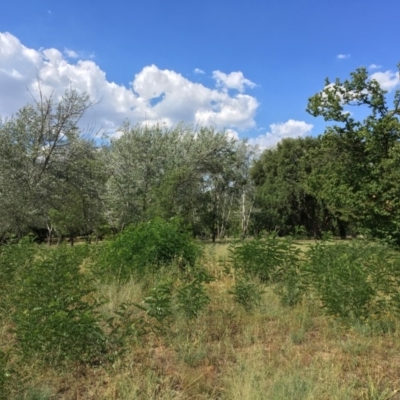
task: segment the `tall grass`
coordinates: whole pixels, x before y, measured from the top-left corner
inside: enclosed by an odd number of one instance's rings
[[[199,253],[193,263],[185,267],[175,258],[142,277],[132,275],[122,280],[112,273],[107,279],[96,274],[99,254],[95,247],[80,249],[29,250],[26,257],[9,254],[22,251],[20,247],[6,250],[10,259],[22,259],[12,269],[14,283],[0,294],[8,299],[7,313],[11,316],[0,320],[0,393],[7,399],[310,399],[394,399],[400,386],[400,372],[398,358],[400,347],[395,285],[399,255],[393,250],[374,244],[312,244],[300,254],[295,244],[273,237],[259,242],[238,242],[227,251],[226,245]],[[51,364],[45,357],[27,357],[23,346],[28,346],[38,356],[44,348],[47,356],[55,353],[48,346],[75,335],[78,346],[71,340],[63,351],[69,356],[58,362],[53,356]],[[102,346],[93,353],[79,347],[94,332],[100,333]],[[79,326],[78,311],[93,319],[78,335],[66,329],[66,324]],[[21,339],[17,321],[25,315],[30,324],[32,338]],[[366,281],[374,288],[369,297],[361,297],[361,304],[354,300],[358,294],[356,285]],[[52,314],[61,324],[54,332],[56,340],[46,337],[53,331],[40,332],[40,326],[46,327]],[[285,294],[290,294],[292,277],[296,276],[296,302],[285,301]],[[263,255],[274,254],[276,264],[253,253],[261,250]],[[360,305],[362,312],[338,314],[337,310],[352,310]],[[40,293],[46,294],[45,299],[54,305],[39,304]],[[348,275],[352,264],[364,273]],[[333,286],[347,295],[343,299],[331,290]],[[385,276],[380,276],[377,270],[385,270]],[[323,270],[330,280],[324,280]],[[329,300],[334,304],[331,312]]]

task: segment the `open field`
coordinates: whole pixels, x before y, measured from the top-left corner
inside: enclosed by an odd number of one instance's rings
[[[283,307],[273,285],[264,287],[260,303],[250,311],[233,302],[229,292],[235,283],[235,272],[227,273],[228,244],[207,245],[202,264],[216,279],[206,285],[210,302],[204,312],[190,320],[178,315],[165,322],[165,329],[134,336],[129,340],[124,353],[111,362],[92,364],[70,363],[60,369],[40,363],[40,358],[22,362],[12,350],[15,339],[10,321],[3,317],[0,323],[0,350],[11,355],[8,364],[10,393],[17,399],[35,400],[132,399],[227,399],[232,400],[283,399],[400,399],[400,325],[397,320],[386,333],[368,324],[344,325],[339,320],[323,315],[319,304],[310,296],[306,296],[301,303],[293,307]],[[144,286],[132,281],[123,284],[98,282],[95,295],[104,300],[100,310],[105,317],[113,315],[120,304],[141,304],[146,294]],[[298,246],[304,250],[310,244],[299,241]]]

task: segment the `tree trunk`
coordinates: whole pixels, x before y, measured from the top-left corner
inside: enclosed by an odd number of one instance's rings
[[[47,225],[48,235],[47,242],[48,246],[51,246],[52,239],[53,233],[53,228],[49,225]]]
[[[346,226],[346,223],[339,218],[338,217],[337,221],[340,237],[343,241],[344,240],[347,238]]]

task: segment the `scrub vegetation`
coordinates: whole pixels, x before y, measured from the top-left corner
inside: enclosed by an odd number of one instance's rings
[[[1,247],[0,258],[3,273],[0,303],[1,320],[0,333],[0,392],[4,399],[146,399],[152,398],[257,399],[394,399],[399,388],[399,365],[400,253],[386,244],[362,240],[310,242],[299,246],[295,240],[270,235],[251,240],[245,239],[217,245],[197,243],[182,225],[157,219],[123,232],[113,242],[54,247],[40,246],[27,240]],[[142,268],[138,271],[136,261],[125,257],[131,248],[139,249],[142,238],[152,244],[152,251],[137,252]],[[157,234],[165,228],[172,232],[160,242]],[[190,262],[184,262],[185,251],[191,255]],[[117,262],[110,254],[121,255]],[[110,268],[104,268],[110,259]]]
[[[393,96],[393,109],[378,83],[369,79],[366,69],[359,68],[345,81],[326,82],[323,90],[309,99],[308,112],[332,122],[323,134],[315,138],[288,139],[261,154],[246,143],[208,127],[177,126],[173,127],[122,124],[120,135],[100,141],[87,140],[78,129],[79,120],[91,104],[87,96],[71,89],[60,99],[42,97],[35,104],[24,107],[15,116],[0,123],[0,399],[35,400],[72,399],[400,399],[400,228],[400,163],[400,90]],[[358,122],[349,111],[350,106],[364,107],[368,116]]]

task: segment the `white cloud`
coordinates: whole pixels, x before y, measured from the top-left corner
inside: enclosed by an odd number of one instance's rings
[[[170,123],[180,121],[188,121],[206,125],[213,125],[220,128],[224,127],[247,128],[252,127],[255,123],[253,119],[258,106],[257,100],[251,96],[240,94],[229,96],[226,92],[208,88],[201,84],[192,82],[185,78],[180,74],[170,70],[161,70],[153,65],[144,68],[135,78],[132,84],[141,106],[137,111],[143,110],[147,114],[146,118],[156,122],[162,117],[170,119]],[[163,99],[152,107],[148,107],[153,99],[159,98],[163,95]]]
[[[195,68],[194,71],[195,74],[205,74],[205,71],[199,68]]]
[[[135,75],[130,88],[108,81],[106,75],[94,61],[82,58],[73,64],[57,49],[31,49],[25,46],[11,33],[0,33],[0,116],[9,116],[25,104],[32,101],[30,93],[37,94],[37,78],[40,79],[42,92],[47,95],[61,96],[66,89],[72,87],[82,92],[86,91],[97,104],[87,113],[85,122],[92,125],[95,121],[98,126],[113,132],[127,118],[134,123],[138,122],[175,124],[181,121],[197,124],[213,125],[218,129],[245,129],[255,126],[254,118],[258,107],[258,99],[243,93],[245,86],[253,87],[253,83],[245,78],[241,71],[227,74],[217,71],[225,81],[224,87],[218,80],[216,87],[211,88],[189,80],[173,70],[162,70],[154,65],[146,66]],[[231,95],[227,92],[226,87],[238,89],[240,93]]]
[[[376,72],[369,77],[371,78],[369,79],[378,81],[382,89],[389,91],[390,91],[400,84],[400,79],[399,72],[394,72],[389,70],[385,72]]]
[[[371,64],[368,68],[372,70],[374,69],[378,69],[382,67],[381,65],[373,64]]]
[[[283,123],[275,123],[270,125],[270,131],[266,133],[255,138],[249,140],[249,144],[258,146],[262,150],[275,147],[282,139],[289,138],[294,138],[303,137],[310,133],[313,127],[312,123],[310,124],[305,123],[307,122],[290,119]]]
[[[345,59],[350,58],[350,54],[338,54],[337,57],[339,59]]]
[[[237,140],[239,139],[239,135],[238,132],[232,129],[226,129],[225,134],[229,139],[233,140]]]
[[[226,74],[218,70],[213,71],[213,78],[217,81],[217,86],[223,90],[231,89],[235,89],[242,93],[245,91],[245,86],[252,88],[256,86],[255,83],[244,77],[243,73],[241,71],[233,72],[229,74]]]
[[[64,53],[67,57],[72,58],[74,59],[79,57],[77,52],[76,52],[73,50],[66,48],[64,48]]]

